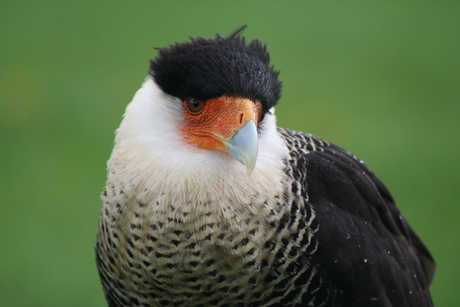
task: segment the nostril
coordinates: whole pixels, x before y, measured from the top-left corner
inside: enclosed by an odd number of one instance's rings
[[[244,114],[240,114],[240,118],[239,123],[242,124],[244,116]]]

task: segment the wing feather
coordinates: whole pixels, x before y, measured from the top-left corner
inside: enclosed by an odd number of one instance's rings
[[[293,172],[295,179],[299,180],[318,219],[319,229],[315,235],[319,241],[318,250],[312,261],[322,268],[324,273],[343,293],[343,305],[348,306],[433,306],[428,287],[433,278],[435,265],[432,256],[398,210],[390,193],[383,184],[369,169],[364,163],[345,150],[311,135],[280,128],[279,132],[284,137],[293,157],[297,158],[296,168]]]

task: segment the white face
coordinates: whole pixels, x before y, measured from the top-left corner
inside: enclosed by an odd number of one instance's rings
[[[127,109],[120,127],[117,131],[116,144],[111,158],[108,163],[109,169],[109,181],[114,175],[118,181],[125,181],[126,185],[139,189],[143,186],[150,191],[161,191],[175,189],[170,193],[184,197],[203,198],[221,197],[220,193],[231,193],[239,189],[253,191],[249,194],[269,190],[273,193],[277,181],[273,178],[282,177],[283,165],[282,159],[288,156],[287,149],[283,141],[277,134],[275,121],[274,110],[270,110],[259,124],[259,147],[256,165],[253,173],[248,179],[244,165],[226,152],[216,149],[203,149],[190,143],[184,136],[182,132],[183,127],[187,125],[187,119],[184,113],[183,102],[162,92],[149,77],[137,93]],[[201,191],[216,191],[214,195],[203,195]],[[230,195],[237,199],[243,196],[239,195]],[[208,189],[214,185],[215,189]],[[230,187],[223,190],[223,186]],[[115,170],[115,174],[110,173]]]

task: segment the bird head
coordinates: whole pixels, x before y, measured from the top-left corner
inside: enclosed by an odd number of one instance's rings
[[[166,94],[179,99],[181,105],[175,107],[182,111],[180,133],[184,141],[190,145],[203,150],[219,150],[232,156],[245,165],[248,177],[252,172],[256,162],[258,150],[258,135],[259,125],[267,113],[278,101],[281,91],[281,83],[278,79],[278,72],[268,65],[270,58],[265,46],[256,39],[247,44],[241,34],[245,27],[241,27],[227,38],[217,35],[214,39],[192,38],[190,42],[177,43],[164,48],[158,48],[158,57],[151,61],[149,74],[161,90]],[[177,100],[170,100],[170,103],[177,103]]]

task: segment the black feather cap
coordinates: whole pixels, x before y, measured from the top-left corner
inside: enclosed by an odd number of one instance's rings
[[[258,40],[252,40],[248,45],[240,34],[247,26],[242,26],[227,38],[217,35],[214,39],[192,38],[190,42],[177,43],[164,48],[158,48],[159,54],[151,63],[149,73],[162,90],[168,94],[179,98],[183,100],[193,98],[204,100],[225,95],[235,97],[243,97],[261,102],[265,112],[275,105],[280,98],[281,90],[281,83],[278,79],[279,72],[275,71],[269,64],[270,58],[265,46]]]

